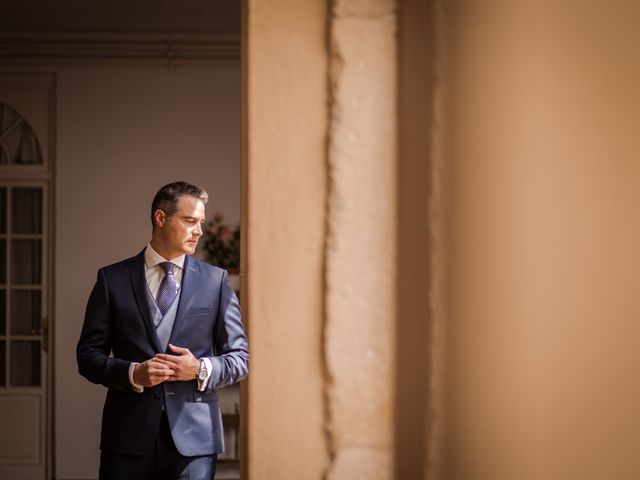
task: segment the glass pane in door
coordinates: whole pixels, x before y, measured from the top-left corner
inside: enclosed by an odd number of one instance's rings
[[[5,376],[6,368],[6,343],[4,340],[0,340],[0,386],[6,386],[6,380]]]
[[[39,285],[41,280],[41,240],[27,239],[16,239],[11,242],[12,251],[11,280],[13,284],[20,285]]]
[[[6,284],[6,259],[7,255],[6,244],[6,239],[0,239],[0,284]]]
[[[38,188],[12,188],[12,216],[12,233],[29,234],[38,234],[42,232],[42,189]]]
[[[0,335],[6,335],[6,289],[0,289]]]
[[[40,341],[10,341],[10,386],[40,386]]]
[[[3,187],[0,190],[0,234],[6,234],[6,219],[7,209],[6,205],[7,189]]]
[[[11,331],[11,335],[40,335],[41,319],[41,292],[38,290],[13,290],[11,293],[11,312],[10,317]]]

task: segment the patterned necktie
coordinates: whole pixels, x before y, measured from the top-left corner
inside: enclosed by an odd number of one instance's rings
[[[159,265],[163,268],[165,275],[161,282],[158,295],[158,305],[163,317],[171,306],[177,294],[177,286],[174,274],[174,264],[170,262],[164,262]]]

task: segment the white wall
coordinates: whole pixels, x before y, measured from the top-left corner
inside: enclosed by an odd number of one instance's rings
[[[95,280],[97,268],[137,254],[150,238],[149,202],[159,187],[171,181],[182,179],[203,186],[211,194],[207,214],[221,211],[230,222],[238,222],[240,214],[240,74],[237,66],[167,68],[122,66],[62,67],[58,69],[55,239],[55,395],[55,478],[97,478],[100,420],[106,388],[91,384],[77,374],[75,348],[81,327],[87,298]]]

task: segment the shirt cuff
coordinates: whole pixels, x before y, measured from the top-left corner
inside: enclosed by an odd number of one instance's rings
[[[138,362],[131,362],[130,367],[129,365],[128,375],[129,381],[134,391],[138,393],[142,393],[144,389],[143,385],[136,384],[133,379],[133,372],[136,365],[138,365]]]
[[[203,381],[198,380],[198,391],[205,391],[211,377],[212,373],[212,364],[211,360],[207,357],[203,357],[201,360],[204,362],[207,373],[206,378],[202,380]]]

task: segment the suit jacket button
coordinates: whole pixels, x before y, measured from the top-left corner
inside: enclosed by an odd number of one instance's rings
[[[162,393],[160,391],[156,391],[154,395],[156,399],[157,397],[158,399],[162,397]]]

